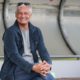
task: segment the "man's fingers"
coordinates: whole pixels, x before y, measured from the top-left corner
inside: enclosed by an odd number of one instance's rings
[[[41,73],[44,77],[45,76],[50,72],[48,71],[41,71]]]

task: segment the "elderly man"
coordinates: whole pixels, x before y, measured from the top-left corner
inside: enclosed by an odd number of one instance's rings
[[[4,61],[3,65],[1,69],[1,79],[4,80],[54,80],[52,76],[51,76],[49,72],[50,72],[51,68],[51,62],[50,57],[46,49],[44,44],[42,35],[40,29],[30,23],[30,18],[32,14],[32,8],[30,4],[31,3],[18,3],[15,15],[16,16],[16,20],[14,24],[9,28],[6,30],[3,36],[4,46]],[[40,57],[42,62],[39,62],[38,55],[36,54],[39,54]],[[38,53],[37,52],[38,50]]]

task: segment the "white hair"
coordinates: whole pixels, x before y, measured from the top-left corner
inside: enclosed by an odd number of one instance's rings
[[[15,13],[17,13],[19,9],[19,7],[20,7],[24,6],[29,7],[29,12],[32,13],[32,6],[30,5],[21,4],[20,6],[17,6]]]

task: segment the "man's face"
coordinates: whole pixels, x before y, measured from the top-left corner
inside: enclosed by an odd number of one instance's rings
[[[18,7],[16,14],[16,18],[19,24],[24,25],[26,25],[29,21],[32,14],[31,9],[31,8],[25,5],[22,5]]]

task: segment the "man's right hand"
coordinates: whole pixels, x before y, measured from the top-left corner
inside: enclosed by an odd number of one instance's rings
[[[42,70],[43,64],[42,63],[38,63],[34,65],[33,66],[32,70],[35,71],[35,72],[40,74],[44,76],[46,75],[43,75]]]
[[[35,64],[32,69],[34,71],[37,73],[41,74],[41,75],[45,76],[49,73],[48,66],[47,67],[45,63],[44,65],[44,62],[36,64]]]

